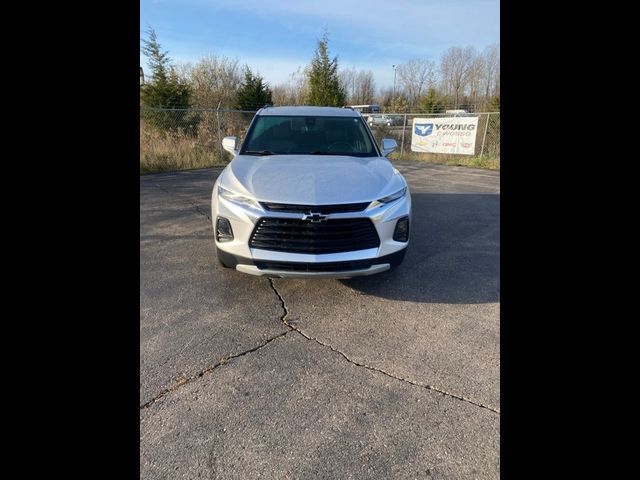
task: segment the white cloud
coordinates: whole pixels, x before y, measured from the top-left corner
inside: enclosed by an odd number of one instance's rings
[[[283,45],[263,56],[236,49],[230,44],[225,46],[217,45],[214,52],[207,51],[204,32],[197,34],[198,40],[192,34],[174,32],[170,25],[164,37],[171,40],[170,56],[177,61],[196,61],[203,56],[212,53],[238,59],[260,73],[272,85],[287,81],[290,74],[309,62],[315,45],[309,44],[309,37],[319,37],[326,25],[331,39],[331,54],[338,54],[340,67],[373,70],[378,88],[393,85],[393,64],[399,64],[417,56],[426,57],[438,61],[441,52],[452,46],[474,45],[480,50],[490,43],[499,42],[499,5],[497,0],[458,0],[454,2],[443,0],[369,0],[365,2],[342,0],[182,0],[181,4],[191,4],[204,16],[209,12],[216,20],[235,23],[240,36],[243,28],[252,28],[252,34],[264,35],[268,39],[269,31],[277,28],[298,33],[308,47],[303,54],[299,45]],[[242,17],[247,18],[247,27],[242,22]]]
[[[258,73],[272,86],[281,83],[287,82],[290,74],[298,70],[298,68],[303,68],[308,64],[308,59],[301,60],[287,59],[280,57],[274,57],[250,56],[244,55],[241,57],[239,56],[241,63],[248,65],[254,73]]]
[[[494,0],[458,0],[454,2],[445,0],[369,0],[365,2],[342,0],[268,0],[190,0],[201,6],[266,17],[265,30],[271,25],[279,23],[288,27],[318,34],[326,24],[331,32],[340,26],[340,32],[334,32],[344,38],[355,33],[377,48],[383,48],[388,42],[401,44],[407,49],[415,50],[414,54],[419,54],[428,47],[440,50],[453,46],[464,46],[477,43],[480,38],[495,36],[496,40],[482,41],[482,46],[497,40],[499,29],[499,3]]]

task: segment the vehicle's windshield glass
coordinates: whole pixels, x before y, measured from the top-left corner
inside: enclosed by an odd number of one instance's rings
[[[297,116],[259,116],[255,121],[244,143],[240,154],[251,155],[294,154],[343,155],[364,157],[377,156],[377,152],[364,123],[360,117]]]

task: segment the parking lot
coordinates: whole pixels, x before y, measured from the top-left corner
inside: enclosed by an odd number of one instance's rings
[[[500,172],[409,162],[394,162],[410,183],[413,206],[412,240],[404,262],[396,271],[349,280],[298,280],[257,278],[218,266],[210,217],[211,188],[220,168],[140,176],[140,470],[142,479],[354,478],[499,479],[500,379],[499,320]]]

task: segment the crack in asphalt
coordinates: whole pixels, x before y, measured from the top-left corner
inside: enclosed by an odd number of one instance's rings
[[[161,398],[168,394],[189,383],[202,377],[206,374],[229,362],[229,361],[243,356],[261,349],[273,341],[288,334],[292,330],[288,330],[266,340],[266,341],[257,346],[239,353],[230,355],[222,359],[214,365],[210,366],[187,378],[184,377],[180,379],[172,385],[165,389],[156,396],[139,407],[141,410],[148,408]]]
[[[192,201],[188,198],[178,194],[170,192],[170,191],[162,187],[157,184],[151,184],[160,190],[171,196],[185,201],[194,207],[197,213],[201,215],[206,217],[211,222],[211,218],[208,213],[201,211],[200,206]]]
[[[289,330],[272,337],[255,347],[237,354],[227,356],[214,365],[206,368],[188,378],[182,378],[172,385],[161,392],[155,397],[140,406],[140,410],[148,408],[165,395],[197,379],[234,359],[259,350],[275,340],[286,335],[293,330],[305,338],[331,350],[340,355],[347,361],[353,365],[373,371],[402,382],[436,392],[493,412],[500,415],[500,410],[494,408],[456,394],[443,390],[432,385],[420,383],[407,378],[397,376],[382,369],[357,362],[349,358],[346,354],[335,347],[307,334],[297,327],[289,323],[286,318],[290,314],[284,299],[277,289],[272,278],[268,278],[271,288],[279,299],[284,313],[279,319]],[[210,214],[201,211],[200,206],[187,198],[171,192],[156,184],[151,184],[168,195],[185,201],[194,207],[197,213],[211,221]],[[475,236],[476,232],[468,237]]]
[[[284,299],[277,289],[272,278],[268,278],[271,287],[280,300],[284,313],[279,319],[291,330],[295,331],[308,340],[316,342],[320,345],[328,348],[332,351],[341,355],[346,360],[353,365],[377,372],[389,377],[415,386],[434,391],[441,394],[473,405],[480,408],[486,409],[495,413],[500,414],[499,410],[481,403],[441,389],[431,385],[421,383],[405,378],[397,376],[381,369],[357,362],[351,359],[344,353],[335,347],[307,334],[297,327],[289,323],[286,318],[289,314],[289,310]]]

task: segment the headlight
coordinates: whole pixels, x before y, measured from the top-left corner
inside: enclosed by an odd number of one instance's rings
[[[404,187],[404,188],[393,194],[382,198],[377,200],[378,202],[383,203],[389,203],[402,197],[406,194],[407,188],[408,187]]]
[[[392,194],[377,200],[373,201],[371,207],[381,206],[382,205],[387,204],[401,198],[406,195],[407,187],[404,188]]]
[[[220,186],[218,188],[218,195],[223,198],[239,205],[252,207],[253,208],[261,208],[258,202],[250,198],[240,195],[234,193]]]

